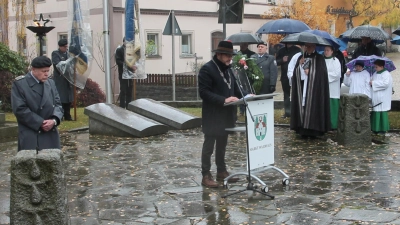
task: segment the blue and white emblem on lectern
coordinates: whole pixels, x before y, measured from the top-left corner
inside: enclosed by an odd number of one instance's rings
[[[258,141],[262,141],[266,136],[267,130],[267,114],[261,114],[259,115],[255,115],[254,118],[254,130],[255,136]]]

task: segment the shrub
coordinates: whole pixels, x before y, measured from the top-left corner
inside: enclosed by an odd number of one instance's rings
[[[20,55],[16,52],[10,50],[8,46],[2,43],[0,43],[0,71],[6,71],[11,73],[15,75],[19,75],[24,74],[27,72],[28,64],[24,57]]]
[[[93,104],[105,102],[106,98],[105,94],[101,89],[98,83],[89,78],[86,82],[85,88],[78,93],[77,98],[77,106],[80,107],[86,107]]]
[[[11,111],[11,89],[13,80],[19,75],[26,74],[28,65],[24,57],[20,55],[16,52],[10,50],[9,47],[2,43],[0,43],[0,101],[2,102],[0,106],[0,110],[5,111]]]

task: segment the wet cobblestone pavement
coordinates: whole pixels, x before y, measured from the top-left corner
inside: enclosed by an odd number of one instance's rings
[[[400,171],[399,148],[400,138],[399,134],[392,134],[384,140],[387,144],[376,144],[366,148],[344,148],[327,139],[304,140],[298,138],[287,128],[275,128],[275,165],[290,175],[290,186],[282,186],[282,175],[275,171],[265,171],[256,175],[269,186],[270,194],[276,196],[274,200],[251,191],[229,197],[225,199],[220,196],[244,187],[247,179],[242,175],[240,182],[230,185],[230,191],[221,186],[218,190],[201,187],[200,159],[203,136],[200,129],[181,131],[170,131],[165,135],[147,138],[118,138],[99,136],[91,136],[87,133],[64,134],[62,138],[66,164],[66,174],[71,225],[124,224],[131,225],[151,224],[198,225],[269,224],[336,224],[340,225],[361,224],[400,224]],[[9,224],[10,164],[11,159],[16,153],[16,141],[0,143],[0,225]],[[230,172],[246,172],[245,138],[243,134],[230,135],[227,152],[227,162]],[[215,165],[212,169],[215,176]]]

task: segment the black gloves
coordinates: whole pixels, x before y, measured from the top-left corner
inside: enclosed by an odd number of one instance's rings
[[[276,91],[274,90],[276,90],[274,85],[271,85],[270,88],[270,92],[272,93]]]

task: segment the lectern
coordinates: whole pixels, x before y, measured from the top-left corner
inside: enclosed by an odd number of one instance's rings
[[[284,176],[282,183],[284,185],[289,185],[289,176],[277,167],[274,166],[274,103],[273,96],[278,94],[266,94],[262,95],[257,95],[243,98],[238,101],[226,104],[224,105],[239,105],[244,104],[246,105],[245,118],[245,127],[228,128],[225,130],[230,131],[245,132],[247,145],[246,144],[247,162],[247,172],[240,172],[232,174],[224,179],[224,187],[228,188],[228,180],[234,176],[243,175],[247,176],[248,184],[246,189],[233,192],[221,197],[225,197],[249,190],[255,191],[272,198],[275,196],[268,194],[268,187],[263,181],[254,174],[257,173],[272,169],[277,171]],[[252,178],[261,184],[260,189],[252,183]]]

